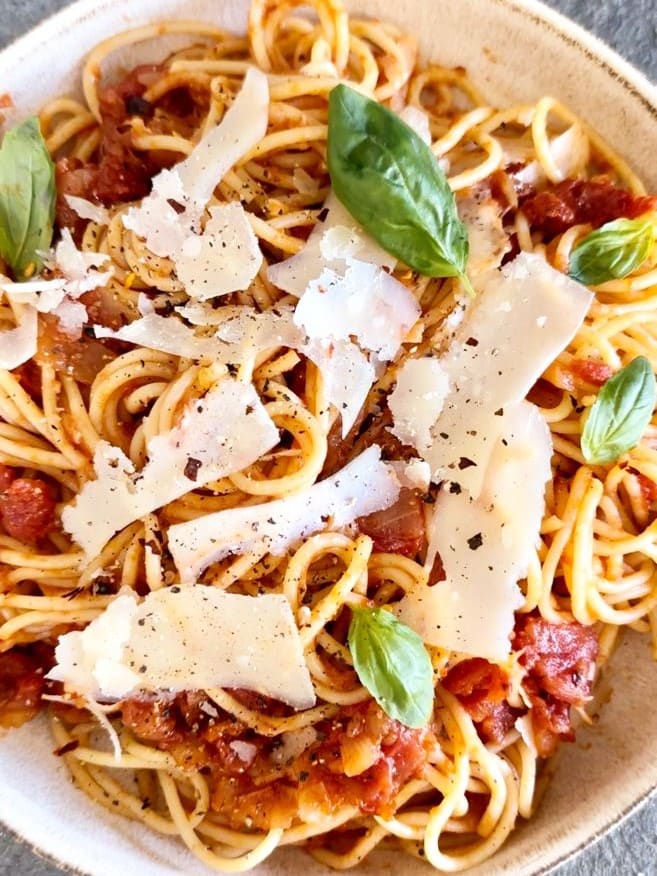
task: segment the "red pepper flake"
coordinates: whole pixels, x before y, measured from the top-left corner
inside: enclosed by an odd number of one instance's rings
[[[190,480],[195,482],[197,479],[198,472],[202,465],[201,460],[196,459],[190,456],[187,460],[184,470],[184,475]]]
[[[481,533],[477,533],[468,539],[468,545],[471,550],[476,550],[483,545],[483,538]]]

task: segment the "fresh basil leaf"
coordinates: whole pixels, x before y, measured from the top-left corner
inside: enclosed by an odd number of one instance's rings
[[[574,279],[588,285],[598,285],[610,280],[624,278],[643,263],[650,256],[655,240],[655,224],[649,220],[635,220],[622,218],[605,224],[589,234],[574,247],[570,256],[569,267],[569,275]]]
[[[592,464],[607,464],[615,462],[620,456],[637,445],[652,417],[657,397],[657,386],[651,364],[645,357],[639,356],[619,371],[604,384],[589,412],[581,440],[581,447],[585,460]]]
[[[434,692],[433,671],[428,653],[420,637],[410,628],[396,619],[393,614],[382,608],[354,608],[348,634],[348,641],[356,672],[360,680],[384,711],[392,718],[411,728],[419,728],[427,726],[433,711]]]
[[[42,265],[38,252],[49,248],[52,238],[56,198],[55,169],[40,131],[38,120],[33,117],[7,132],[0,148],[0,256],[8,264],[17,280],[24,280],[38,272]]]
[[[416,133],[389,109],[340,83],[329,94],[328,141],[327,159],[333,190],[346,208],[381,246],[420,274],[433,277],[459,277],[471,291],[465,272],[468,254],[468,233],[458,216],[454,196],[432,151]]]

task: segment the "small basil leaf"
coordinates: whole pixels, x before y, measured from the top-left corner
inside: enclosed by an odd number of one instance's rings
[[[589,234],[575,246],[570,256],[569,275],[574,279],[588,285],[597,285],[615,279],[622,279],[638,267],[650,256],[655,240],[655,224],[648,220],[634,220],[622,218],[605,224]]]
[[[396,619],[389,611],[380,608],[366,609],[354,608],[348,635],[348,643],[359,679],[386,713],[392,718],[411,728],[427,727],[433,709],[434,693],[433,672],[429,655],[420,637],[410,628]]]
[[[52,238],[56,198],[55,169],[45,144],[36,118],[30,118],[6,133],[0,151],[0,256],[8,264],[17,280],[23,280],[39,271],[42,264],[38,252],[49,248]]]
[[[646,358],[640,356],[633,360],[604,384],[589,412],[581,440],[581,447],[585,460],[592,464],[607,464],[615,462],[620,456],[637,445],[652,417],[657,397],[657,386],[651,364]]]
[[[329,98],[328,140],[327,159],[333,189],[340,201],[382,247],[419,273],[428,276],[461,278],[471,292],[465,273],[468,254],[468,231],[458,217],[454,196],[432,151],[416,133],[389,109],[340,83],[331,92]]]

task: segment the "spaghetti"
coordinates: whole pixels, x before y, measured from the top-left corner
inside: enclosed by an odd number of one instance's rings
[[[657,250],[628,276],[598,285],[588,316],[572,341],[546,370],[528,395],[550,427],[554,451],[539,545],[530,560],[509,658],[503,665],[429,645],[436,701],[428,728],[409,728],[385,713],[358,678],[346,637],[352,607],[392,605],[414,588],[441,584],[440,563],[426,568],[426,522],[439,487],[404,490],[397,504],[342,529],[314,532],[280,556],[257,547],[209,563],[201,583],[239,595],[284,594],[291,608],[318,703],[300,712],[252,691],[224,688],[130,697],[112,705],[94,706],[44,681],[58,638],[99,618],[122,590],[145,596],[180,583],[166,540],[170,528],[211,514],[291,497],[340,470],[363,449],[377,443],[386,459],[407,461],[415,455],[392,436],[386,399],[405,360],[444,351],[452,317],[464,306],[459,278],[427,278],[398,263],[393,275],[411,292],[422,313],[393,362],[381,369],[349,434],[343,437],[320,370],[302,350],[283,343],[254,351],[231,368],[85,332],[72,338],[51,314],[40,314],[38,354],[18,369],[0,371],[0,563],[1,721],[10,726],[34,716],[46,692],[56,746],[78,786],[95,802],[166,835],[178,836],[206,866],[224,872],[244,872],[284,845],[301,845],[326,866],[348,869],[381,845],[393,846],[444,871],[464,870],[489,858],[535,805],[537,765],[571,734],[570,706],[584,712],[595,664],[605,660],[623,626],[650,635],[657,657],[657,424],[651,421],[637,446],[609,465],[586,464],[580,442],[588,413],[604,382],[638,355],[657,365]],[[326,155],[329,94],[340,81],[399,112],[412,108],[428,122],[430,146],[460,204],[494,213],[507,257],[526,251],[565,273],[574,248],[592,229],[620,217],[654,216],[656,206],[630,168],[589,128],[553,98],[501,110],[488,106],[463,71],[418,65],[413,38],[388,23],[349,17],[337,0],[313,0],[311,16],[294,3],[252,0],[247,37],[238,37],[202,22],[164,22],[114,36],[93,49],[82,72],[83,101],[59,97],[41,110],[41,130],[57,165],[59,231],[69,227],[82,252],[106,255],[113,272],[106,284],[82,296],[90,324],[118,330],[148,311],[165,317],[190,300],[172,257],[156,254],[124,220],[131,205],[148,195],[152,176],[189,156],[200,139],[223,121],[251,65],[268,74],[268,132],[218,181],[210,207],[240,200],[265,260],[247,289],[214,301],[217,328],[246,306],[263,313],[295,303],[268,277],[268,268],[302,251],[330,192]],[[61,515],[94,476],[94,454],[104,442],[121,451],[139,472],[148,463],[150,442],[178,427],[188,406],[229,376],[253,386],[282,439],[252,464],[184,493],[114,533],[96,557],[88,558],[61,525]],[[165,35],[188,37],[188,45],[157,65],[141,66],[109,85],[101,75],[116,50]],[[64,195],[88,198],[101,209],[94,219],[81,219]],[[5,327],[18,325],[21,309],[7,298],[0,311]],[[107,725],[118,738],[118,758],[105,745]]]

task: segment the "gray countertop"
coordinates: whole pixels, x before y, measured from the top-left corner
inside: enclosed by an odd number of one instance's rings
[[[657,81],[657,0],[549,0],[549,4],[575,20],[599,36],[647,75],[653,81]],[[653,799],[603,839],[557,871],[556,876],[657,876],[657,799]],[[66,5],[67,0],[0,0],[0,47],[31,27],[43,18]],[[0,830],[0,874],[27,876],[58,876],[62,871],[38,858],[26,847],[15,841]]]

